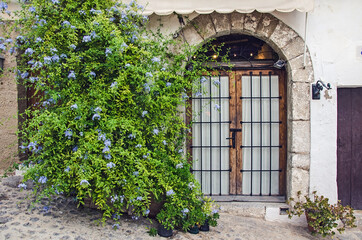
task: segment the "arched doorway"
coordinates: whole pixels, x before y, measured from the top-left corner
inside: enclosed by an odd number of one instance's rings
[[[192,98],[193,119],[192,138],[189,148],[193,158],[193,171],[205,194],[223,196],[238,195],[240,200],[246,196],[285,196],[286,182],[286,121],[286,88],[285,69],[276,69],[273,64],[279,59],[278,55],[270,46],[260,39],[248,35],[234,34],[216,38],[211,44],[215,46],[221,46],[222,55],[227,54],[233,66],[229,71],[218,71],[218,74],[211,77],[206,77],[201,80],[200,90],[196,92]],[[218,57],[211,48],[207,54],[212,58],[216,59]]]

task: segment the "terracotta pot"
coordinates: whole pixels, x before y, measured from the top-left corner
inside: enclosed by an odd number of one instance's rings
[[[310,217],[308,214],[308,212],[305,212],[306,217],[308,226],[308,230],[312,233],[316,233],[317,232],[315,228],[309,225],[311,224],[308,223],[313,222],[315,221],[315,219]]]

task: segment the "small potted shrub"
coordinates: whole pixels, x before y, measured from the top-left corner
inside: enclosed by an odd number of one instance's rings
[[[294,214],[300,217],[303,213],[306,215],[308,226],[309,231],[313,234],[321,234],[323,237],[335,235],[335,229],[340,233],[344,231],[346,227],[356,227],[355,222],[355,217],[353,213],[353,209],[349,206],[343,206],[339,200],[337,204],[329,204],[329,199],[322,196],[318,196],[314,190],[312,198],[305,194],[304,199],[301,195],[300,190],[297,194],[298,200],[293,199],[295,198],[290,198],[288,202],[292,207],[288,212],[288,217],[291,218]],[[341,224],[337,224],[340,219]]]

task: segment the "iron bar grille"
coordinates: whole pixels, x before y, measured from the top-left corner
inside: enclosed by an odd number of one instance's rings
[[[229,101],[231,97],[229,95],[229,80],[227,76],[217,76],[215,77],[206,77],[207,81],[202,83],[200,88],[192,98],[193,114],[193,138],[191,147],[194,162],[192,171],[199,182],[202,190],[207,195],[228,195],[229,191],[229,174],[230,170],[229,161],[229,150],[230,146],[228,138],[229,134],[229,125],[232,121],[229,121]]]

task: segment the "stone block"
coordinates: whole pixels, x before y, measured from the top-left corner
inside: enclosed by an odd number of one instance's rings
[[[307,50],[306,55],[306,62],[305,69],[303,65],[304,58],[304,54],[301,55],[293,59],[289,60],[287,64],[288,70],[291,74],[291,81],[296,82],[301,82],[310,83],[314,82],[314,73],[312,63],[309,52]]]
[[[205,14],[202,14],[192,20],[192,24],[203,39],[207,39],[216,35],[216,33],[215,28],[210,16]]]
[[[288,172],[289,179],[290,179],[289,183],[288,194],[288,198],[290,197],[297,198],[297,191],[301,191],[302,196],[303,196],[309,193],[309,171],[298,168],[290,168]]]
[[[217,36],[228,35],[230,34],[231,27],[230,18],[230,14],[221,14],[216,12],[212,12],[214,13],[210,14],[212,20],[215,27],[216,33]]]
[[[310,152],[311,137],[310,128],[310,121],[290,121],[290,127],[288,130],[288,142],[290,146],[290,151],[293,153],[300,153],[309,154]]]
[[[244,28],[244,20],[245,14],[240,13],[236,12],[234,12],[230,14],[231,29],[231,33],[242,33],[242,32]]]
[[[263,14],[261,20],[260,20],[256,30],[257,35],[261,36],[264,38],[269,38],[276,28],[279,23],[279,20],[270,14]]]
[[[310,84],[308,83],[292,83],[291,82],[290,87],[291,92],[289,100],[290,104],[289,106],[291,110],[289,115],[288,116],[289,119],[294,120],[310,120],[310,103],[311,99],[310,94]]]
[[[309,171],[310,167],[310,155],[308,154],[300,154],[290,153],[288,158],[288,168],[299,168],[304,170]]]
[[[298,37],[296,37],[285,46],[281,49],[284,55],[288,61],[293,59],[299,56],[303,55],[304,51],[304,41],[302,38]]]
[[[196,30],[191,24],[189,24],[183,29],[183,33],[186,40],[190,45],[197,45],[203,42],[203,40],[202,38]]]
[[[255,11],[253,13],[249,13],[245,15],[244,22],[244,28],[245,32],[254,33],[256,32],[258,25],[259,22],[263,14]]]
[[[293,39],[298,37],[298,34],[284,23],[281,21],[280,20],[274,31],[271,35],[270,38],[271,42],[274,42],[275,46],[281,49],[293,40]]]

